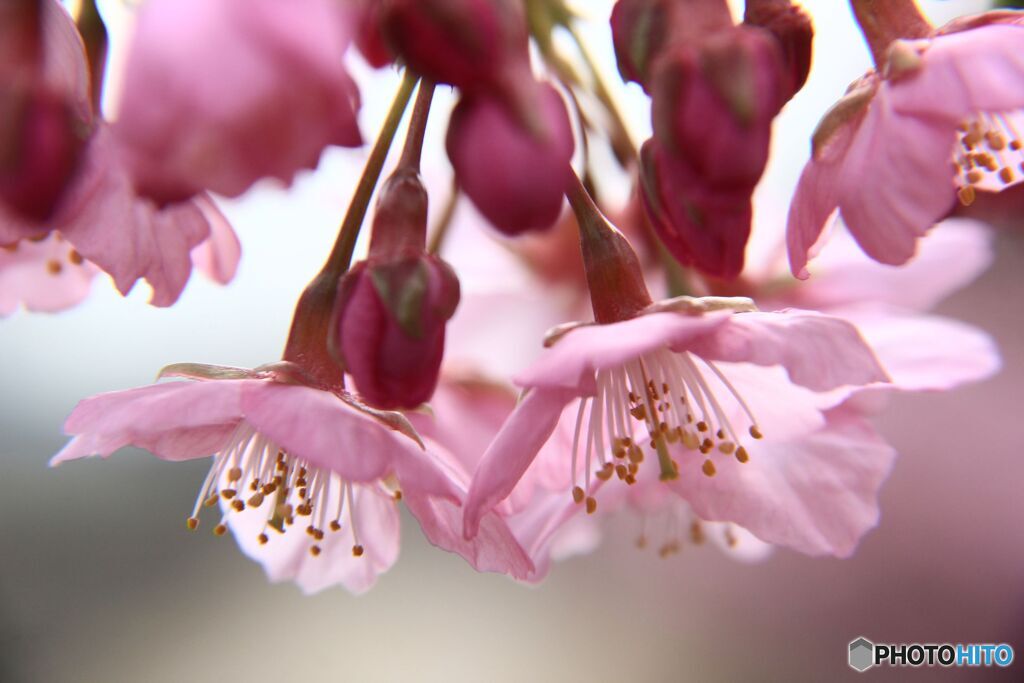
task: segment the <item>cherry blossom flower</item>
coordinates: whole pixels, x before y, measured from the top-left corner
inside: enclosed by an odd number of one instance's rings
[[[237,197],[261,177],[276,177],[288,183],[299,169],[315,167],[326,145],[358,146],[363,143],[356,119],[360,94],[345,68],[343,57],[349,43],[349,17],[341,3],[325,0],[303,0],[284,6],[274,0],[158,0],[141,7],[127,62],[115,129],[138,192],[161,203],[186,199],[202,189]]]
[[[887,381],[887,377],[853,326],[839,319],[803,311],[755,312],[745,301],[680,299],[655,305],[636,317],[618,322],[556,330],[547,342],[551,348],[516,382],[529,391],[487,451],[475,475],[466,506],[466,532],[472,535],[478,515],[506,497],[529,467],[569,402],[579,399],[570,472],[577,483],[582,459],[583,486],[575,485],[572,496],[593,512],[598,503],[592,495],[593,479],[635,481],[648,445],[656,457],[659,477],[678,490],[703,519],[730,521],[745,527],[767,542],[784,544],[808,553],[850,554],[861,534],[877,521],[876,493],[892,462],[892,449],[839,418],[831,424],[825,411],[839,401],[832,389]],[[793,455],[779,458],[759,448],[764,428]]]
[[[0,245],[18,257],[5,257],[4,269],[18,267],[5,274],[4,311],[8,312],[20,302],[30,309],[53,310],[75,304],[89,291],[83,278],[92,268],[78,269],[86,261],[110,274],[121,293],[127,293],[139,279],[146,279],[153,291],[152,305],[169,306],[177,300],[191,274],[193,249],[200,264],[216,266],[215,280],[224,283],[233,277],[239,254],[238,242],[226,220],[206,196],[160,209],[136,195],[109,126],[95,118],[88,100],[89,74],[81,40],[67,11],[48,0],[43,13],[44,48],[62,77],[48,79],[73,94],[72,101],[89,112],[93,127],[74,176],[61,195],[51,217],[43,221],[29,220],[0,206]],[[46,240],[48,250],[26,246],[30,240]],[[35,292],[35,285],[45,286],[49,291]],[[40,277],[44,272],[59,279]],[[46,237],[59,232],[60,239]],[[211,238],[210,247],[200,247]]]
[[[787,233],[791,269],[800,279],[808,278],[807,262],[817,251],[816,243],[830,217],[837,211],[863,251],[883,264],[904,264],[914,255],[918,240],[959,201],[969,205],[980,191],[997,192],[1024,179],[1024,18],[1020,12],[999,12],[956,21],[919,40],[896,40],[889,47],[884,72],[869,72],[828,112],[816,132],[812,157],[804,170],[791,204]]]
[[[99,395],[81,401],[66,421],[65,431],[74,437],[51,461],[51,466],[90,455],[108,456],[128,444],[144,448],[163,460],[178,461],[214,456],[211,468],[198,493],[187,527],[197,529],[203,508],[219,505],[222,516],[213,531],[218,536],[231,529],[244,553],[262,564],[272,582],[292,580],[308,594],[340,583],[353,593],[365,592],[396,561],[399,548],[399,514],[396,501],[404,500],[432,544],[462,556],[479,571],[495,571],[523,580],[535,575],[534,565],[501,516],[493,512],[483,516],[477,539],[463,538],[461,509],[469,479],[441,445],[422,440],[402,414],[371,409],[345,393],[321,388],[293,363],[280,362],[252,370],[190,364],[169,365],[160,376],[190,378]]]

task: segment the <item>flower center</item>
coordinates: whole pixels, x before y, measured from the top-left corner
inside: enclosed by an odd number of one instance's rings
[[[688,451],[699,451],[705,458],[701,469],[706,476],[714,476],[716,469],[713,457],[717,455],[733,456],[741,463],[749,461],[749,455],[727,413],[713,391],[699,361],[732,398],[747,422],[747,434],[758,440],[762,434],[748,406],[722,372],[711,362],[700,359],[687,352],[675,352],[662,348],[616,368],[597,372],[597,395],[581,399],[574,434],[572,453],[573,496],[577,503],[585,502],[588,514],[596,511],[596,500],[591,494],[591,473],[604,482],[614,476],[630,485],[635,484],[645,445],[657,455],[662,482],[678,479],[679,469],[669,452],[669,445],[678,445]],[[585,488],[577,484],[577,465],[581,442],[585,456]],[[646,444],[635,441],[638,422],[646,433]],[[586,439],[583,443],[583,425],[587,420]],[[592,467],[595,457],[600,467]]]
[[[271,529],[280,534],[294,533],[296,528],[303,526],[298,520],[305,518],[305,532],[309,537],[309,553],[315,557],[321,554],[320,543],[328,532],[340,532],[348,522],[353,538],[352,555],[362,557],[364,549],[359,540],[354,486],[332,471],[314,466],[287,453],[243,421],[239,425],[227,446],[214,455],[214,461],[197,497],[192,514],[187,521],[188,529],[198,529],[201,507],[214,507],[222,498],[222,518],[213,531],[218,537],[227,531],[228,515],[245,513],[262,518],[263,523],[256,539],[262,545],[269,542]],[[400,492],[393,491],[394,498],[400,498]]]
[[[1024,180],[1024,140],[1019,131],[1024,131],[1024,112],[1018,111],[1006,114],[980,114],[977,119],[961,124],[959,131],[959,143],[954,158],[958,171],[960,187],[958,191],[959,201],[967,207],[975,201],[978,190],[997,192]]]

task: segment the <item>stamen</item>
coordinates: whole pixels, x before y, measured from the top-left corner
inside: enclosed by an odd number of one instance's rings
[[[981,114],[975,119],[960,126],[960,143],[954,156],[954,162],[959,171],[959,181],[958,198],[962,204],[969,205],[975,201],[978,190],[997,192],[1024,179],[1024,139],[1019,132],[1024,123],[1024,112],[1017,111],[1009,113]]]

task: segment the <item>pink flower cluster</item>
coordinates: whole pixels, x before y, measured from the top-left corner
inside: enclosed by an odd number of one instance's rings
[[[878,494],[897,457],[872,422],[890,393],[948,390],[996,373],[1000,356],[985,332],[926,311],[987,268],[992,252],[984,225],[950,218],[934,236],[920,239],[960,202],[1009,187],[1024,177],[1024,19],[1012,11],[965,19],[935,31],[911,2],[851,0],[877,65],[824,116],[786,221],[779,216],[764,254],[749,246],[755,188],[768,164],[772,122],[808,78],[813,30],[808,14],[788,0],[752,0],[737,23],[723,0],[618,0],[610,17],[620,74],[650,94],[653,137],[635,150],[615,98],[562,0],[294,0],[150,0],[139,10],[115,115],[105,118],[96,105],[103,50],[83,42],[72,17],[54,0],[16,0],[0,12],[5,58],[0,80],[0,167],[0,313],[59,310],[81,302],[98,273],[108,273],[123,293],[145,278],[159,307],[175,303],[195,265],[221,283],[233,278],[241,246],[212,196],[239,197],[265,177],[288,183],[331,145],[360,146],[360,91],[348,68],[357,50],[371,66],[401,68],[404,76],[354,189],[336,243],[297,302],[282,358],[253,369],[186,363],[168,365],[157,384],[85,398],[63,425],[71,439],[51,464],[138,446],[167,461],[213,458],[185,525],[195,531],[213,514],[213,534],[231,533],[273,581],[292,580],[308,593],[339,584],[356,593],[368,590],[399,557],[400,506],[405,506],[431,543],[486,571],[539,582],[560,558],[593,550],[607,515],[639,516],[638,544],[668,556],[707,539],[741,559],[762,559],[776,545],[811,555],[849,556],[879,519]],[[431,226],[421,160],[429,115],[446,116],[444,147],[456,181],[448,210]],[[634,183],[628,206],[616,206],[601,194],[599,145]],[[381,177],[402,120],[407,121],[399,160]],[[435,86],[455,88],[455,108],[438,112]],[[814,279],[806,280],[808,258],[821,250]],[[826,245],[824,226],[842,220]],[[463,211],[461,194],[479,211]]]

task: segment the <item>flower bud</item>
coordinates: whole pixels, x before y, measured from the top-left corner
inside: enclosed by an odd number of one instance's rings
[[[179,200],[205,189],[232,197],[240,195],[261,177],[274,177],[288,183],[300,168],[314,168],[327,145],[358,146],[363,142],[355,119],[359,103],[358,89],[344,67],[344,55],[349,43],[349,14],[335,0],[217,0],[150,0],[141,9],[126,64],[116,132],[138,191],[161,204]]]
[[[625,81],[632,81],[642,85],[645,89],[655,60],[665,46],[669,37],[672,11],[672,0],[619,0],[614,6],[610,20],[614,47],[619,71]]]
[[[64,97],[51,91],[41,84],[33,83],[23,87],[0,87],[0,202],[22,218],[32,222],[44,222],[52,216],[79,165],[87,136],[87,125],[76,116]]]
[[[382,8],[379,0],[356,0],[357,7],[356,29],[354,39],[356,46],[367,62],[374,68],[381,68],[393,62],[394,56],[383,35],[381,23]]]
[[[751,195],[754,187],[717,186],[700,175],[686,160],[673,157],[660,147],[656,139],[646,141],[641,150],[641,177],[644,203],[652,225],[666,247],[680,263],[693,267],[710,276],[726,279],[736,278],[743,269],[745,245],[749,237],[752,217]]]
[[[697,50],[683,47],[661,57],[652,84],[652,118],[655,137],[666,151],[687,161],[688,165],[710,182],[740,186],[755,185],[763,172],[767,160],[772,121],[784,102],[783,82],[787,76],[783,70],[779,47],[769,35],[757,29],[734,28],[718,32],[704,41]]]
[[[482,95],[464,95],[452,114],[447,135],[446,148],[460,186],[481,213],[501,232],[513,236],[526,231],[546,229],[553,225],[561,212],[564,194],[571,172],[570,163],[574,150],[573,132],[564,102],[558,92],[549,84],[534,84],[532,125],[516,117],[497,99]]]
[[[414,72],[431,81],[455,86],[465,91],[500,88],[509,71],[515,71],[528,60],[528,37],[525,16],[521,0],[384,0],[382,17],[384,34],[392,49]]]
[[[413,408],[430,399],[437,383],[443,356],[446,324],[455,312],[460,296],[459,281],[450,266],[424,249],[427,214],[427,195],[417,172],[408,168],[400,168],[383,186],[373,222],[373,230],[368,258],[354,266],[341,280],[329,343],[334,354],[354,381],[357,391],[369,404],[382,409]]]
[[[787,101],[801,89],[805,83],[811,66],[813,37],[814,31],[810,18],[800,6],[793,5],[790,0],[747,0],[744,18],[744,24],[760,27],[771,33],[781,48],[784,63],[790,75]]]

